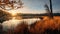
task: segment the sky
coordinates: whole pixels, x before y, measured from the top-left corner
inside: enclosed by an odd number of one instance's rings
[[[32,10],[33,12],[33,10],[41,12],[42,11],[43,13],[45,9],[44,5],[47,4],[48,4],[49,7],[49,0],[22,0],[23,4],[24,2],[24,6],[25,6]],[[53,12],[60,13],[60,0],[52,0],[53,10]]]
[[[46,9],[45,11],[46,8],[44,6],[46,3],[49,7],[50,3],[49,5],[49,0],[21,0],[23,3],[23,8],[21,8],[17,10],[14,10],[22,13],[34,13],[34,14],[38,13],[38,14],[42,13],[46,13]],[[52,0],[53,13],[60,13],[60,0]],[[17,1],[18,0],[16,0],[16,1]]]

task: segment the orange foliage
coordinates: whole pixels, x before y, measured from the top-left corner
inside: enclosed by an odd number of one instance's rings
[[[46,32],[47,29],[54,31],[54,30],[58,30],[59,32],[60,28],[60,16],[55,16],[53,17],[55,18],[51,19],[48,17],[44,17],[43,20],[37,22],[34,29],[34,33],[36,33],[36,32],[41,34],[42,33]],[[31,31],[33,29],[30,30],[33,34],[33,31]]]
[[[57,34],[59,33],[57,31],[60,31],[60,16],[55,16],[53,17],[55,18],[51,19],[48,17],[43,17],[43,20],[38,21],[35,25],[36,26],[29,28],[31,29],[28,29],[28,25],[26,24],[21,24],[16,27],[14,31],[15,33],[16,34],[20,34],[18,33],[23,34],[27,33],[25,34],[54,34],[54,31],[56,33],[57,32]],[[24,33],[24,32],[25,32],[25,33]]]

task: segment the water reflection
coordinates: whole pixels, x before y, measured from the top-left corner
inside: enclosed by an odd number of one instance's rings
[[[6,31],[10,29],[13,30],[15,28],[16,28],[17,25],[23,23],[24,22],[26,24],[30,25],[36,23],[34,22],[41,20],[38,18],[36,18],[24,19],[19,20],[14,17],[10,20],[6,21],[2,23],[3,27],[3,30]]]

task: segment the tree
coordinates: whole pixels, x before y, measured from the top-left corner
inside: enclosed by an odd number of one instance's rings
[[[44,6],[46,9],[47,13],[50,18],[52,18],[51,12],[48,5],[46,3]]]
[[[53,1],[49,0],[50,2],[50,9],[49,7],[46,3],[44,6],[45,7],[48,14],[50,18],[53,18],[53,14],[52,7],[52,2]]]
[[[51,13],[49,14],[51,14],[51,18],[53,18],[53,13],[52,6],[52,2],[53,1],[49,0],[50,2],[50,9]]]
[[[0,23],[2,23],[7,20],[11,19],[11,14],[5,11],[0,10]]]
[[[0,8],[4,9],[5,10],[9,10],[5,8],[7,7],[4,6],[6,6],[11,9],[23,8],[22,7],[23,3],[21,2],[23,1],[19,0],[18,1],[17,3],[16,0],[11,0],[13,1],[7,0],[2,0],[4,1],[0,0]],[[14,5],[18,4],[17,5],[17,6]]]

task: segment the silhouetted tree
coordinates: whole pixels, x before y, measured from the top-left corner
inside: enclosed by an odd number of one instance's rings
[[[49,17],[52,18],[53,18],[51,13],[52,13],[50,10],[48,5],[46,4],[43,6],[47,9],[44,10],[46,10]]]
[[[45,7],[48,14],[50,14],[50,10],[47,4],[45,4],[45,6],[43,7]]]
[[[22,7],[23,4],[21,0],[17,0],[19,1],[17,3],[16,0],[11,0],[13,1],[7,0],[2,0],[4,1],[0,0],[0,8],[1,8],[5,10],[7,10],[5,6],[7,6],[12,9],[16,8],[14,5],[16,4],[21,5],[16,7],[18,8],[22,8],[23,6]]]
[[[52,0],[48,0],[50,1],[50,9],[51,13],[50,13],[52,18],[53,18],[53,14],[52,5]]]
[[[49,7],[46,3],[44,6],[45,7],[48,14],[50,18],[53,18],[52,6],[52,2],[53,1],[49,0],[50,2],[50,9]]]
[[[49,17],[51,17],[50,10],[47,4],[46,3],[44,7],[47,9],[45,9]]]
[[[10,13],[0,10],[0,23],[4,22],[5,21],[10,19],[11,15]]]

